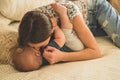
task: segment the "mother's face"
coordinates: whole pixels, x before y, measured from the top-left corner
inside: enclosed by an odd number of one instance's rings
[[[33,43],[29,42],[28,45],[38,51],[39,51],[41,47],[43,47],[47,46],[48,42],[49,44],[50,38],[49,36],[48,39],[42,42],[38,43]]]

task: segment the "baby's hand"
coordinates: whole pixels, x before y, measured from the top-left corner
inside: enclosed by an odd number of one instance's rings
[[[58,3],[52,3],[51,5],[56,12],[60,15],[67,14],[67,8],[64,6]]]

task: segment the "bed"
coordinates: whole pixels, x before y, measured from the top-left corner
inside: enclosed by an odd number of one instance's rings
[[[45,66],[38,70],[30,72],[19,72],[14,69],[13,66],[12,66],[8,64],[0,64],[0,80],[119,80],[120,78],[120,49],[115,46],[112,43],[108,37],[96,37],[97,42],[98,42],[100,47],[103,54],[103,57],[98,59],[83,61],[72,62],[56,64],[52,65]]]
[[[103,57],[97,59],[82,61],[73,62],[61,63],[52,65],[48,65],[43,67],[38,70],[29,72],[20,72],[14,69],[13,66],[11,58],[12,53],[12,49],[16,46],[17,46],[17,35],[19,23],[18,20],[22,19],[21,18],[21,14],[23,13],[17,12],[19,14],[15,14],[14,12],[10,14],[10,13],[2,11],[3,8],[7,10],[7,11],[11,11],[10,6],[15,6],[15,2],[17,3],[20,1],[18,0],[9,0],[0,0],[0,80],[119,80],[120,78],[120,48],[116,47],[109,38],[110,37],[105,36],[101,36],[95,37],[99,45],[103,55]],[[42,2],[42,5],[53,2],[53,0],[47,0]],[[16,7],[14,9],[18,10],[17,8],[22,12],[26,12],[21,10],[26,4],[25,3],[23,4],[21,8],[19,7]],[[41,2],[40,0],[31,0],[33,5],[36,3]],[[32,7],[29,10],[36,7],[40,5],[41,4],[36,4],[36,6]],[[21,0],[21,4],[22,3],[25,1],[23,0]],[[28,4],[26,8],[29,8],[29,6]],[[5,5],[8,5],[6,9],[5,6]],[[26,0],[26,3],[28,1],[30,0]],[[1,14],[3,13],[7,15],[5,15]],[[2,5],[1,6],[1,1],[2,1]],[[4,6],[3,4],[4,2]],[[9,2],[9,6],[8,4]],[[16,5],[18,6],[18,4]],[[10,4],[11,2],[11,5]],[[28,9],[26,10],[27,11]]]

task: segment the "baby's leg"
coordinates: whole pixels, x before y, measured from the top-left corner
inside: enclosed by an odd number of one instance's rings
[[[118,13],[106,0],[91,0],[92,1],[93,1],[94,4],[94,1],[96,1],[97,15],[97,19],[99,23],[105,31],[110,37],[117,46],[120,47],[120,17]],[[89,2],[90,0],[88,0]]]
[[[73,29],[68,28],[70,29],[65,28],[67,29],[63,28],[65,29],[62,28],[62,29],[64,33],[66,38],[66,42],[65,45],[71,49],[75,51],[78,51],[84,49],[84,45],[83,44],[76,34],[74,30],[73,32]]]
[[[83,49],[84,47],[84,46],[81,41],[77,36],[75,32],[74,30],[73,32],[73,27],[72,23],[68,20],[69,21],[65,20],[68,21],[64,24],[63,22],[61,26],[62,31],[63,31],[66,38],[66,42],[65,45],[71,49],[75,51],[78,51]],[[62,23],[63,21],[64,21],[63,19]],[[68,19],[69,19],[69,18],[68,17]]]
[[[64,24],[64,25],[61,25],[61,27],[64,33],[66,38],[66,43],[64,44],[73,50],[76,51],[82,50],[84,47],[83,43],[81,41],[78,37],[73,29],[73,24],[71,23],[73,18],[79,14],[80,14],[79,9],[77,6],[72,3],[68,3],[70,4],[66,4],[72,7],[72,10],[70,7],[66,7],[68,8],[68,16],[65,18],[64,16],[65,19],[60,21],[64,22],[60,24]],[[69,15],[69,19],[68,17]],[[65,24],[63,23],[65,22]]]

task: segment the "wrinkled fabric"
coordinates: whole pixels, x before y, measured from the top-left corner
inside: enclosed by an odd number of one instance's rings
[[[96,18],[98,22],[101,26],[102,29],[103,27],[103,29],[112,40],[119,48],[120,46],[120,17],[118,11],[115,11],[117,10],[113,8],[110,4],[111,3],[109,3],[105,0],[89,0],[92,1],[95,3],[96,1],[96,7],[95,5],[96,9]]]

